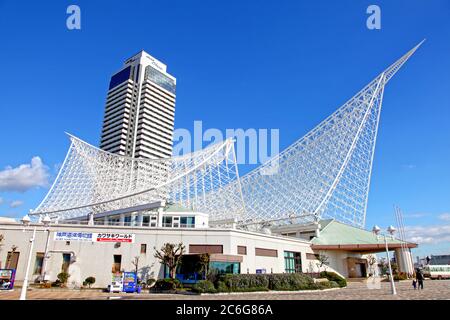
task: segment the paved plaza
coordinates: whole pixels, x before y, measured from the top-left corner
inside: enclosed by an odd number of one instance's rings
[[[425,290],[413,290],[410,281],[403,281],[396,284],[398,293],[395,297],[391,293],[390,284],[386,282],[381,283],[379,289],[369,289],[365,283],[349,283],[347,288],[324,291],[302,292],[262,293],[229,294],[213,295],[160,294],[152,294],[146,293],[136,294],[116,293],[114,294],[101,292],[96,290],[83,290],[33,289],[28,292],[28,299],[45,300],[88,299],[96,299],[103,300],[107,299],[172,300],[266,300],[375,300],[389,300],[393,299],[402,300],[419,300],[423,299],[432,300],[450,300],[450,280],[429,280],[425,282]],[[0,299],[18,299],[20,294],[20,287],[11,292],[0,291]]]

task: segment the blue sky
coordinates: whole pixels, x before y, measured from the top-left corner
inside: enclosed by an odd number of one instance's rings
[[[393,203],[398,204],[404,211],[405,224],[425,241],[416,254],[450,253],[450,2],[445,0],[413,1],[248,1],[181,1],[90,1],[24,2],[0,0],[0,112],[0,180],[6,170],[33,162],[37,180],[34,186],[13,186],[0,182],[0,216],[21,216],[37,205],[49,188],[40,169],[47,167],[51,184],[70,144],[63,131],[70,132],[91,143],[98,145],[109,76],[120,68],[125,59],[143,49],[167,64],[169,72],[177,77],[176,127],[192,129],[194,120],[202,120],[204,128],[275,128],[280,130],[280,149],[284,149],[319,123],[391,63],[424,38],[426,42],[386,87],[374,165],[366,226],[394,224]],[[375,3],[381,7],[381,30],[366,29],[366,7]],[[81,7],[81,30],[67,30],[66,25],[66,9],[72,3]]]

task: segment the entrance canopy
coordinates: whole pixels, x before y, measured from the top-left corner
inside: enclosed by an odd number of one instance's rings
[[[353,251],[363,253],[373,253],[385,251],[385,243],[384,236],[375,234],[369,231],[352,226],[344,224],[334,220],[330,219],[320,221],[320,229],[319,236],[312,239],[312,250],[338,250]],[[417,248],[417,243],[405,242],[393,237],[387,236],[388,249],[391,250],[405,248]]]

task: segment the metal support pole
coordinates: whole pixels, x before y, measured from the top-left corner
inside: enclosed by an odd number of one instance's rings
[[[33,229],[33,234],[31,239],[30,237],[30,247],[28,259],[27,264],[24,281],[22,287],[20,296],[20,300],[26,300],[26,296],[28,285],[29,278],[28,277],[29,271],[31,264],[32,257],[36,233],[36,227],[37,229],[36,225]]]
[[[50,239],[50,234],[51,232],[49,228],[45,231],[47,231],[47,237],[45,249],[43,260],[41,275],[41,281],[44,282],[45,282],[46,274],[46,270],[48,255],[50,254],[48,254]]]
[[[389,253],[387,239],[385,233],[384,235],[385,244],[387,259],[388,260],[389,272],[390,280],[391,284],[392,294],[395,295],[397,294],[395,286],[393,277],[392,270]]]

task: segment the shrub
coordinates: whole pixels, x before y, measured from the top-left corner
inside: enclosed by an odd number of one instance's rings
[[[272,274],[268,275],[269,281],[269,290],[304,290],[317,289],[312,278],[306,275],[298,273],[287,273],[285,274]]]
[[[147,278],[146,285],[150,287],[157,281],[153,278],[149,278],[148,280]]]
[[[96,281],[95,277],[89,276],[91,277],[87,277],[83,283],[83,285],[88,285],[89,287],[90,288]]]
[[[217,269],[213,268],[211,269],[209,269],[206,275],[206,279],[215,284],[219,281],[219,276],[220,276]]]
[[[161,279],[157,280],[154,286],[155,289],[158,290],[164,291],[169,290],[175,290],[182,287],[181,282],[177,279],[165,278],[167,279]]]
[[[216,291],[223,292],[233,292],[254,291],[283,290],[299,290],[320,289],[315,284],[313,279],[307,275],[298,273],[288,273],[284,274],[230,274],[220,275],[219,280],[215,284]]]
[[[320,288],[321,290],[323,289],[338,288],[339,286],[339,284],[337,282],[333,281],[325,281],[321,282],[315,283],[319,290]]]
[[[267,276],[260,274],[225,274],[219,276],[219,281],[222,281],[229,290],[230,291],[246,291],[252,289],[259,288],[257,289],[264,288],[268,288],[269,284],[269,281]]]
[[[321,272],[320,275],[322,278],[326,278],[330,281],[336,282],[339,286],[340,287],[346,287],[347,285],[346,279],[333,272],[329,272],[323,271],[325,272]]]
[[[217,283],[215,283],[215,285],[217,292],[227,292],[231,291],[229,289],[223,281],[217,281]]]
[[[70,276],[69,274],[65,272],[62,272],[57,275],[57,277],[58,279],[61,284],[66,284],[68,280],[68,279]]]
[[[334,281],[329,281],[328,284],[329,282],[329,287],[332,288],[338,288],[340,287],[338,283]]]
[[[58,278],[56,281],[51,283],[51,287],[61,287],[61,282]]]
[[[394,275],[394,280],[398,281],[401,280],[407,280],[408,277],[406,273],[405,272],[401,272]]]
[[[192,289],[194,292],[201,293],[213,293],[217,292],[217,291],[214,286],[214,285],[211,281],[207,280],[202,280],[193,285]]]

